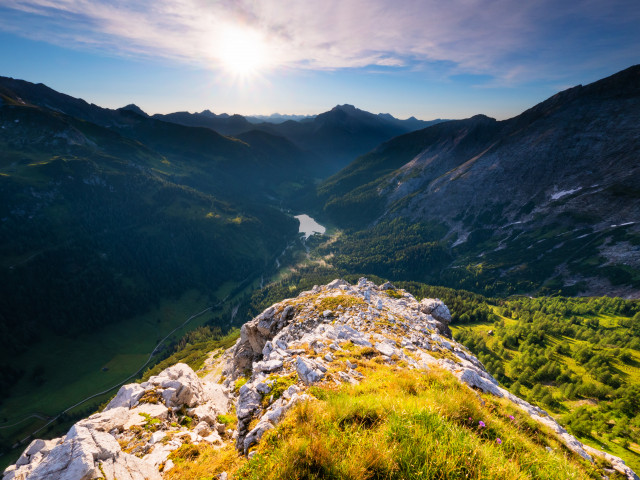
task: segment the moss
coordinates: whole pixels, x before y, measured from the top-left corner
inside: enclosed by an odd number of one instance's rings
[[[248,379],[247,377],[240,377],[235,381],[234,388],[234,392],[237,393],[238,393],[241,387],[247,383]]]
[[[141,398],[140,397],[139,403],[158,404],[161,402],[161,396],[157,391],[155,388],[145,392]]]
[[[218,414],[217,419],[218,423],[225,425],[229,429],[235,429],[237,424],[237,417],[235,413],[235,406],[233,409],[226,414]]]
[[[144,413],[139,413],[139,415],[143,417],[146,421],[142,428],[143,428],[147,431],[153,432],[157,431],[160,426],[161,424],[162,426],[162,422],[160,419],[154,418],[151,417],[150,414]]]
[[[397,299],[403,298],[404,296],[403,294],[397,291],[392,289],[389,289],[384,292],[389,296],[389,297]]]
[[[262,402],[262,407],[267,407],[271,403],[275,401],[281,397],[284,392],[292,385],[296,384],[298,380],[298,375],[294,373],[289,375],[284,376],[280,376],[274,375],[270,376],[268,380],[272,380],[274,382],[271,385],[271,390],[268,394],[263,397]]]
[[[348,308],[353,307],[359,305],[366,305],[366,303],[361,299],[357,297],[349,295],[337,295],[339,296],[323,297],[317,305],[317,309],[320,311],[331,310],[335,310],[339,307]]]
[[[187,427],[189,429],[191,429],[193,424],[193,418],[187,415],[185,415],[180,421],[180,425]]]

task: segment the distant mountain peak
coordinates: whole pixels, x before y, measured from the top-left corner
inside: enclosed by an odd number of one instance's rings
[[[119,110],[123,111],[124,110],[133,112],[144,117],[149,117],[149,115],[141,109],[141,108],[134,104],[129,104],[125,106],[119,109]]]
[[[339,110],[347,112],[353,112],[359,110],[354,105],[348,104],[344,104],[342,105],[337,105],[331,110]]]

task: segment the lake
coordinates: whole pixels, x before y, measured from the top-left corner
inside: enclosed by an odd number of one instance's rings
[[[325,234],[326,228],[318,223],[312,218],[305,214],[301,215],[296,215],[295,218],[299,220],[300,224],[299,228],[299,232],[304,234],[304,240],[308,239],[313,233]]]

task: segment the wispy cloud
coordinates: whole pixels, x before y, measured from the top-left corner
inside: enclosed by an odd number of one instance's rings
[[[298,69],[334,69],[367,67],[426,68],[432,63],[446,62],[452,73],[490,74],[500,84],[515,83],[542,76],[553,76],[554,69],[604,60],[613,53],[632,58],[640,47],[640,3],[636,0],[584,0],[576,2],[499,0],[350,0],[326,0],[315,2],[296,0],[153,0],[132,2],[127,0],[2,0],[0,29],[69,47],[101,49],[116,55],[154,56],[207,66],[214,69],[219,67],[219,45],[226,40],[222,33],[228,25],[239,25],[259,32],[267,47],[273,68]]]

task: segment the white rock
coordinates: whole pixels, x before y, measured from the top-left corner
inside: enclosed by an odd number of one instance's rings
[[[240,388],[238,401],[237,402],[237,415],[238,419],[250,418],[254,411],[260,407],[261,397],[257,391],[245,384]]]
[[[166,432],[162,431],[155,431],[151,436],[149,443],[153,445],[163,440],[166,436]]]
[[[204,400],[204,393],[201,381],[192,369],[186,364],[179,363],[166,369],[156,376],[151,377],[147,383],[163,390],[162,395],[166,405],[171,408],[176,408],[185,405],[192,408]]]
[[[231,405],[230,392],[222,385],[210,382],[203,382],[203,388],[206,401],[211,404],[216,411],[222,414],[228,413]]]
[[[109,403],[105,408],[105,411],[110,409],[122,407],[129,408],[133,407],[145,393],[145,389],[138,384],[134,383],[132,384],[125,385],[120,388],[116,396]]]
[[[254,371],[259,372],[269,372],[280,369],[283,365],[283,360],[269,360],[267,361],[262,361],[254,363],[253,366]]]
[[[117,407],[93,415],[77,423],[79,425],[88,428],[108,432],[114,430],[122,430],[125,424],[129,420],[130,414],[129,408],[124,407]]]
[[[195,417],[199,420],[205,422],[209,425],[213,426],[217,424],[218,413],[211,403],[205,403],[194,408],[186,410],[190,416]]]
[[[396,354],[396,350],[392,345],[387,342],[380,342],[382,343],[377,343],[374,348],[379,352],[384,355],[390,357],[395,354]]]
[[[203,422],[199,422],[193,429],[193,432],[200,436],[204,437],[208,436],[211,432],[211,430],[210,426],[207,422],[201,421]]]
[[[168,409],[166,406],[159,404],[148,404],[144,403],[130,410],[130,416],[124,426],[125,429],[128,429],[135,425],[140,426],[145,425],[149,420],[146,418],[147,414],[150,418],[162,420],[166,420],[168,416]]]
[[[324,372],[323,372],[317,368],[314,362],[308,359],[304,359],[300,356],[298,356],[296,362],[296,370],[300,379],[308,385],[315,383],[320,380],[324,377]]]

